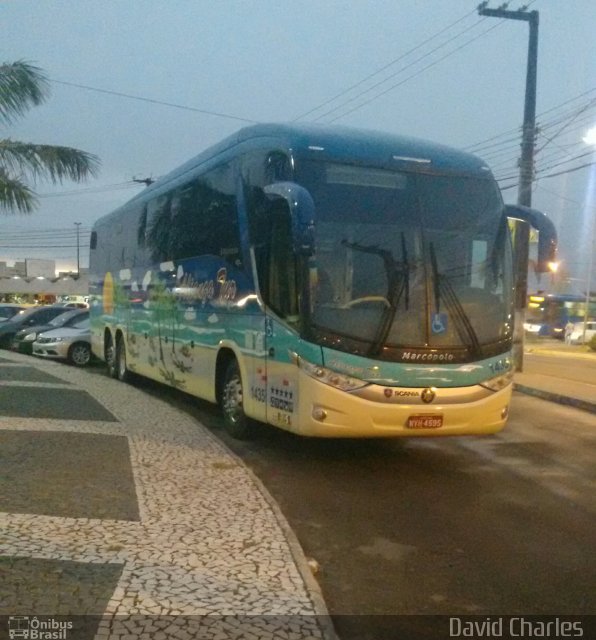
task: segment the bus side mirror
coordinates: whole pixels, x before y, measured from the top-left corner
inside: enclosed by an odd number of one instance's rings
[[[289,209],[291,219],[293,243],[293,249],[297,254],[312,255],[314,250],[315,208],[311,195],[306,189],[293,182],[279,182],[264,186],[264,192],[268,200],[272,203],[281,200],[285,201]]]
[[[505,205],[505,213],[508,218],[523,221],[528,223],[539,232],[538,243],[538,257],[536,271],[542,273],[549,271],[548,264],[554,262],[556,258],[557,242],[557,233],[554,224],[543,212],[520,205]]]

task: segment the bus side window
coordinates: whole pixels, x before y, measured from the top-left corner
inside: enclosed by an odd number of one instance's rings
[[[171,259],[172,244],[171,239],[171,230],[170,207],[171,198],[170,194],[164,194],[147,203],[147,227],[145,241],[151,252],[151,257],[154,262],[160,262]]]
[[[147,222],[147,205],[145,204],[141,212],[138,223],[137,230],[137,246],[143,248],[146,246]]]
[[[154,262],[183,259],[205,255],[211,255],[221,257],[236,267],[242,267],[234,180],[231,165],[222,165],[163,195],[148,203],[146,216],[143,212],[139,220],[137,244],[142,245],[143,237]]]
[[[238,268],[242,268],[242,254],[241,250],[235,185],[234,176],[231,165],[223,165],[210,171],[199,179],[198,209],[197,214],[201,231],[197,234],[199,254],[211,254],[221,257]]]

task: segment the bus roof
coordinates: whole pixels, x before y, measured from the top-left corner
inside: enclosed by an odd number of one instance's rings
[[[194,171],[201,165],[224,161],[232,157],[237,153],[262,148],[265,141],[278,149],[288,149],[299,155],[308,155],[329,161],[382,165],[403,170],[452,173],[490,177],[490,168],[477,156],[443,145],[416,138],[370,130],[312,123],[293,124],[257,124],[243,128],[184,163],[132,198],[124,207],[131,203],[144,200],[157,194],[173,182],[179,183],[185,175]]]

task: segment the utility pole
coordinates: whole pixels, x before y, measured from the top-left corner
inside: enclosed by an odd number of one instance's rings
[[[77,255],[77,280],[80,276],[80,234],[79,236],[81,222],[75,222],[76,230]]]
[[[594,242],[596,235],[596,214],[594,214],[592,222],[592,232],[588,247],[588,252],[589,258],[587,275],[585,308],[583,322],[582,343],[586,344],[586,337],[587,325],[590,316],[591,288],[592,281],[591,280],[593,264]]]
[[[518,196],[517,204],[531,207],[534,160],[536,97],[539,12],[535,11],[528,12],[525,6],[516,11],[506,10],[507,3],[496,9],[487,8],[488,2],[482,2],[478,7],[478,15],[524,21],[529,23],[529,37],[523,126],[522,135]],[[514,333],[513,356],[516,370],[523,371],[523,354],[525,310],[527,302],[527,279],[529,252],[529,226],[527,222],[516,221],[514,235],[515,266],[516,274],[515,325]]]
[[[155,179],[154,179],[150,177],[141,179],[136,178],[132,177],[132,182],[146,184],[144,185],[149,186],[155,182]]]

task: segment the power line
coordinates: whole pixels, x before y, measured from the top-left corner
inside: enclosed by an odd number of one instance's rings
[[[76,235],[76,232],[68,231],[61,232],[61,231],[52,232],[36,231],[35,230],[30,233],[26,231],[10,231],[2,233],[2,239],[12,238],[16,237],[39,238],[49,238],[57,236],[62,237],[72,236]],[[80,233],[90,233],[91,229],[89,228],[83,228]]]
[[[545,155],[540,154],[539,158],[543,166],[548,161],[562,159],[566,156],[571,156],[570,150],[583,144],[580,140],[568,144],[566,149],[556,145],[560,150],[550,152]],[[503,167],[512,164],[517,165],[518,155],[514,154],[494,165],[491,163],[493,170],[498,167]],[[567,127],[566,134],[572,133],[583,128],[585,121],[590,119],[593,116],[588,116],[576,121],[575,126],[569,128]],[[484,160],[489,161],[493,159],[499,158],[507,154],[506,148],[503,150],[482,156]],[[537,132],[539,136],[545,137],[542,131],[545,127],[541,127]],[[556,135],[547,140],[553,143]],[[545,142],[538,151],[543,150],[546,146]],[[513,145],[507,149],[514,149],[518,145]],[[572,115],[572,121],[576,118],[578,114]]]
[[[566,201],[571,202],[577,205],[584,206],[582,205],[584,204],[579,201],[562,195],[550,189],[548,189],[541,185],[536,185],[536,188],[542,191],[544,191],[561,199]]]
[[[548,178],[555,177],[577,171],[581,169],[596,165],[596,162],[589,162],[591,163],[586,163],[568,170],[558,172],[549,174],[540,178]]]
[[[482,155],[483,159],[489,159],[495,155],[499,155],[507,149],[513,149],[518,147],[518,144],[507,144],[514,141],[519,141],[519,134],[518,136],[483,146],[475,145],[477,147],[473,153]],[[557,116],[557,118],[551,121],[548,120],[541,124],[539,123],[537,127],[537,135],[541,135],[546,138],[544,131],[548,130],[564,121],[562,116]],[[576,122],[578,126],[567,129],[567,133],[575,131],[581,127],[583,122],[589,120],[592,116],[587,115]],[[596,106],[596,99],[595,99],[580,109],[582,112],[589,108]],[[578,110],[572,110],[570,113],[571,121],[576,120],[579,115]],[[482,153],[486,149],[503,146],[508,145],[500,150],[494,150],[496,152]],[[536,153],[546,146],[545,143]],[[568,122],[565,128],[572,123]],[[551,141],[556,137],[552,136]],[[467,150],[471,150],[470,146]]]
[[[540,161],[535,168],[535,173],[540,173],[565,163],[591,154],[592,152],[589,151],[575,156],[570,153],[570,150],[577,147],[586,147],[582,141],[578,141],[569,145],[567,149],[561,149],[540,157]],[[517,155],[501,161],[490,167],[494,170],[500,168],[504,169],[509,166],[517,164]]]
[[[39,236],[33,237],[12,237],[6,238],[3,236],[0,243],[5,244],[16,244],[24,242],[29,243],[37,244],[47,242],[74,241],[77,237],[65,236],[57,236],[43,237]],[[79,234],[85,236],[90,236],[90,232],[85,234]]]
[[[344,117],[377,99],[444,60],[470,44],[480,37],[491,31],[504,21],[500,21],[499,23],[482,32],[477,36],[467,41],[462,45],[452,50],[437,60],[427,65],[402,81],[391,86],[387,89],[376,94],[369,99],[342,113],[328,122],[332,123],[339,119]],[[485,17],[474,24],[457,34],[426,54],[422,56],[398,71],[388,76],[383,80],[379,82],[339,105],[322,114],[315,119],[317,121],[339,110],[375,89],[420,61],[472,29],[485,20]],[[536,1],[532,0],[525,6],[527,8]],[[468,14],[455,23],[456,24],[471,14]]]
[[[74,230],[70,227],[37,227],[32,229],[34,232],[47,233],[72,232]],[[25,232],[29,231],[30,227],[24,227],[20,226],[12,227],[9,224],[8,228],[3,226],[3,234],[5,229],[9,232]],[[85,228],[91,228],[89,227],[82,227]]]
[[[471,151],[481,146],[486,142],[490,142],[504,136],[519,130],[521,128],[517,127],[505,131],[468,146],[461,148],[465,151]],[[564,106],[596,91],[596,87],[591,89],[567,100],[544,111],[537,115],[537,119]]]
[[[381,92],[330,120],[331,123],[359,109],[373,101],[379,98],[410,80],[449,57],[470,44],[480,37],[491,31],[504,21],[501,21],[497,24],[482,32],[477,36],[467,41],[462,45],[452,50],[437,60],[427,65],[402,81],[391,86],[387,89]],[[316,119],[319,119],[337,110],[361,96],[369,92],[373,89],[386,81],[386,79],[363,92],[341,105],[324,114]],[[433,50],[435,51],[473,28],[485,19],[482,19],[470,27]],[[405,69],[391,75],[387,79],[399,74]],[[531,5],[535,0],[530,1],[525,8]],[[427,54],[415,62],[423,58],[429,56]],[[412,66],[413,63],[406,67]]]
[[[207,110],[145,97],[116,91],[99,88],[81,84],[53,79],[49,79],[54,83],[77,88],[138,101],[165,106],[212,116],[234,120],[252,124],[256,124],[258,121],[220,112]]]
[[[0,249],[42,249],[65,248],[76,248],[77,244],[71,245],[4,245],[0,244]]]
[[[324,102],[304,113],[296,117],[294,121],[299,120],[324,107],[358,87],[366,83],[367,81],[380,74],[387,69],[433,40],[453,27],[469,17],[470,15],[475,14],[476,10],[474,9],[449,25],[434,34],[422,42],[407,51],[356,83],[348,87]],[[404,70],[403,68],[400,72]]]
[[[536,151],[539,152],[547,146],[551,142],[555,139],[585,111],[592,106],[596,104],[596,98],[590,102],[590,103],[580,110],[557,130],[557,132],[545,141],[546,142]]]
[[[533,180],[534,183],[540,180],[559,176],[575,172],[582,169],[592,166],[596,165],[596,162],[590,162],[563,171],[553,173],[538,177]],[[505,191],[518,186],[518,182],[517,184],[508,185],[504,187],[500,187],[500,191]],[[515,178],[516,176],[509,176],[511,177],[498,179],[499,182]]]
[[[507,148],[510,148],[519,145],[512,145],[509,143],[515,142],[519,142],[519,133],[520,129],[519,127],[515,130],[517,133],[517,135],[513,137],[507,138],[501,141],[492,143],[485,146],[480,147],[474,150],[474,154],[481,154],[485,149],[489,149],[502,146],[503,145],[508,145]]]
[[[132,181],[129,181],[124,183],[118,183],[110,185],[91,187],[81,189],[58,192],[53,193],[37,194],[36,197],[43,199],[75,195],[101,193],[120,190],[123,190],[131,188],[139,188],[139,185]]]
[[[401,81],[393,85],[365,101],[357,105],[351,109],[337,116],[329,121],[331,123],[348,115],[379,98],[416,77],[428,69],[435,66],[456,53],[484,35],[501,25],[503,21],[500,21],[488,29],[485,30],[473,38],[467,41],[458,47],[452,50],[437,60],[423,67],[413,74]]]

